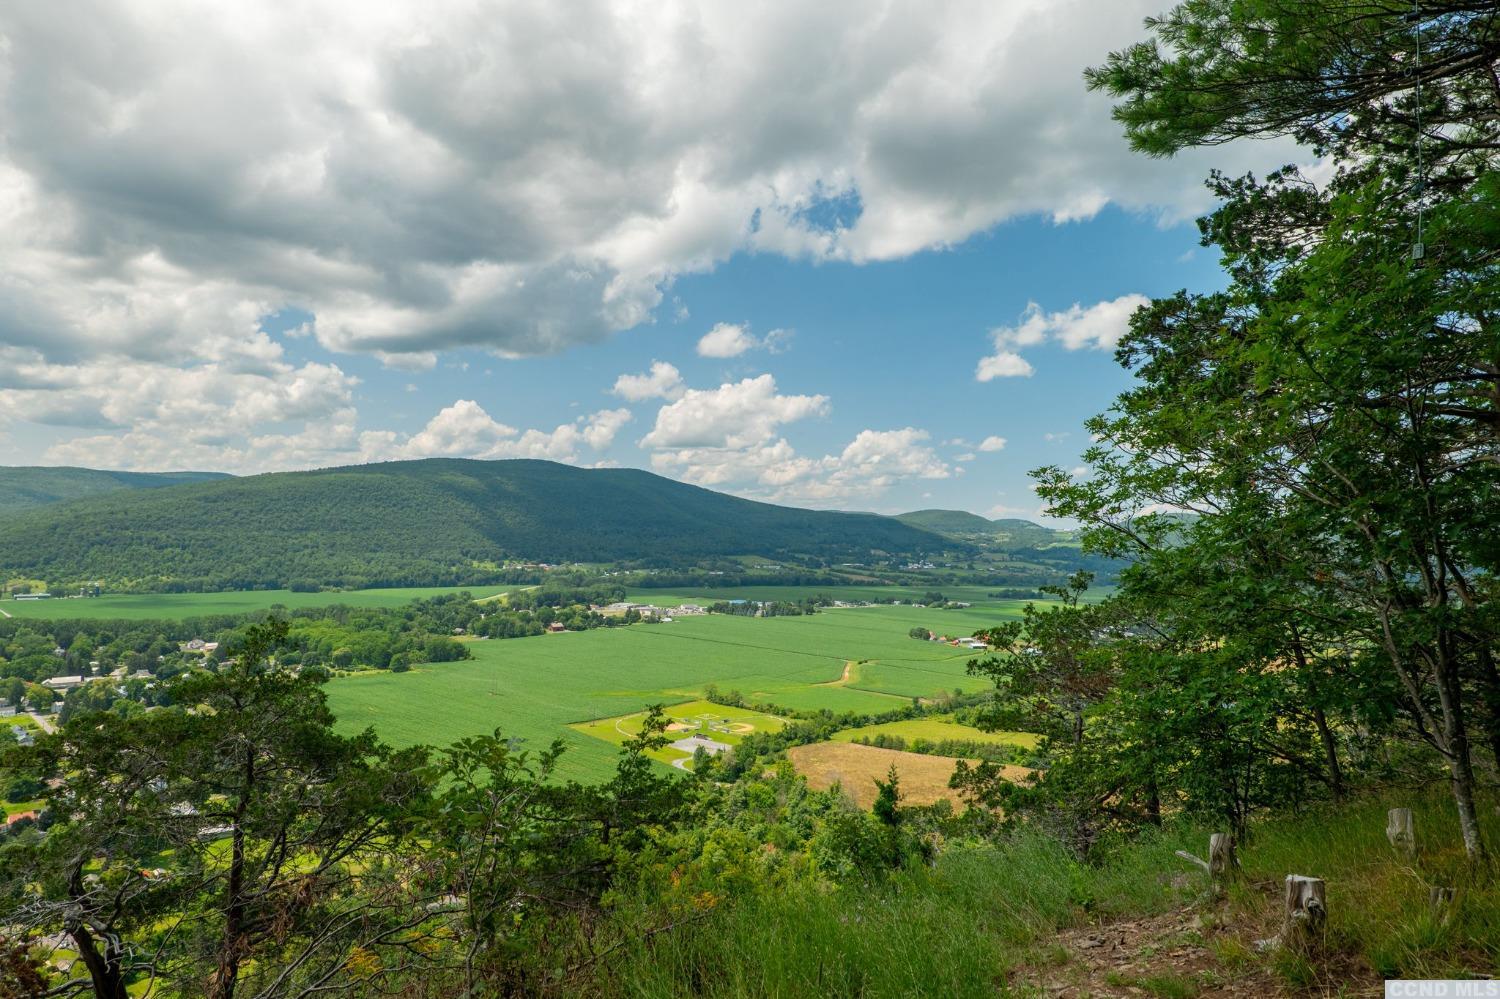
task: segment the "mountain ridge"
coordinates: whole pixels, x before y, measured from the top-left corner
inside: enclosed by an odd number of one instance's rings
[[[0,568],[46,579],[95,578],[233,587],[305,580],[323,584],[384,584],[396,579],[444,581],[477,565],[497,565],[503,561],[602,562],[645,559],[682,560],[735,555],[806,555],[822,557],[874,552],[933,552],[954,547],[952,540],[881,515],[795,509],[733,497],[635,469],[589,469],[530,459],[491,461],[439,458],[223,478],[143,490],[116,491],[25,510],[0,521]]]
[[[196,471],[139,472],[97,469],[74,466],[0,466],[0,518],[20,511],[123,490],[149,489],[229,478],[227,473]]]

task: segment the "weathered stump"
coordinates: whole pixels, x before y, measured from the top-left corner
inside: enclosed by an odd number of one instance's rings
[[[1452,906],[1455,896],[1455,891],[1452,887],[1438,886],[1431,886],[1429,890],[1429,903],[1434,917],[1441,923],[1446,923],[1452,913]]]
[[[1288,948],[1304,951],[1315,948],[1322,937],[1327,917],[1325,883],[1323,879],[1288,874],[1285,881],[1285,920],[1281,936],[1281,943]]]
[[[1225,833],[1212,833],[1210,840],[1208,870],[1211,878],[1216,882],[1223,882],[1234,876],[1238,870],[1239,866],[1233,834]]]
[[[1415,856],[1416,849],[1413,814],[1411,808],[1393,808],[1388,811],[1386,834],[1392,847],[1408,857]]]

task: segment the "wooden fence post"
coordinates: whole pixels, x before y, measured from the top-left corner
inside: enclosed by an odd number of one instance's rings
[[[1415,856],[1416,849],[1413,814],[1411,808],[1390,808],[1387,819],[1386,834],[1392,847],[1409,857]]]

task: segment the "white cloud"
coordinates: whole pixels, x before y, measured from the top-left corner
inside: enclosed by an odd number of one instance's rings
[[[203,469],[243,473],[429,457],[506,458],[538,458],[582,464],[579,452],[584,445],[596,451],[607,449],[631,415],[627,409],[602,410],[549,430],[522,430],[498,422],[474,400],[459,400],[434,415],[421,430],[407,436],[390,430],[358,430],[356,409],[346,405],[323,413],[302,409],[305,419],[300,429],[281,432],[257,432],[258,421],[233,404],[215,410],[211,401],[196,414],[201,421],[175,433],[167,433],[159,419],[142,421],[123,432],[76,438],[55,445],[44,454],[49,462],[136,469]]]
[[[972,452],[964,452],[954,456],[953,461],[964,463],[975,461],[977,456]]]
[[[764,349],[772,353],[782,353],[788,348],[793,332],[785,329],[774,329],[763,337],[758,337],[749,331],[748,325],[739,324],[718,323],[697,342],[696,351],[700,356],[714,358],[732,358],[757,349]]]
[[[1028,377],[1034,373],[1034,367],[1016,352],[1001,349],[993,355],[981,359],[976,368],[976,379],[981,382],[985,382],[1004,377]]]
[[[1004,449],[1007,443],[1006,438],[993,435],[986,437],[978,446],[978,450],[985,452],[996,452]]]
[[[771,439],[782,424],[825,414],[829,411],[828,398],[822,395],[780,395],[773,377],[767,373],[735,383],[726,383],[713,390],[689,389],[676,401],[664,406],[658,411],[654,428],[641,441],[642,446],[652,448],[743,448],[760,445]]]
[[[800,455],[784,438],[739,446],[679,448],[656,451],[651,458],[655,470],[700,485],[734,491],[775,501],[820,506],[843,506],[877,497],[899,482],[917,479],[946,479],[962,471],[946,465],[928,444],[928,432],[911,427],[888,431],[863,430],[838,453],[816,459]]]
[[[679,370],[670,363],[653,360],[649,372],[642,374],[622,374],[615,381],[612,393],[628,401],[637,402],[652,398],[677,399],[686,391]]]
[[[1141,36],[1141,16],[1158,11],[1156,0],[899,1],[874,9],[856,0],[738,5],[590,0],[581,8],[457,1],[372,5],[343,0],[241,6],[81,0],[63,20],[44,4],[0,6],[4,69],[0,100],[0,343],[39,349],[54,364],[105,356],[180,363],[263,361],[273,349],[258,320],[291,305],[314,316],[306,331],[329,349],[374,353],[397,365],[426,366],[429,353],[470,345],[513,356],[554,352],[649,320],[676,276],[711,268],[739,251],[863,263],[951,245],[1019,214],[1082,220],[1110,203],[1186,219],[1207,204],[1199,183],[1210,161],[1230,172],[1288,160],[1289,146],[1255,144],[1156,161],[1130,152],[1109,116],[1109,100],[1080,86],[1080,69]],[[855,205],[846,216],[829,215],[828,204]]]
[[[981,359],[976,368],[976,380],[986,382],[1002,377],[1029,376],[1036,370],[1018,351],[1047,342],[1059,343],[1069,351],[1087,348],[1111,350],[1128,329],[1130,317],[1139,308],[1149,304],[1149,299],[1139,294],[1126,294],[1115,299],[1098,302],[1086,308],[1077,302],[1065,310],[1047,313],[1035,302],[1030,302],[1016,326],[994,328],[990,334],[995,349],[994,353]]]
[[[436,367],[437,361],[437,353],[430,351],[424,351],[405,353],[391,353],[377,350],[376,357],[384,366],[390,369],[411,372],[429,371]]]
[[[698,341],[696,349],[700,356],[715,358],[729,358],[738,356],[758,346],[758,341],[749,334],[745,326],[725,323],[718,323]]]

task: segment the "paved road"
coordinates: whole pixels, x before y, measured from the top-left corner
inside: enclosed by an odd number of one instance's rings
[[[57,730],[51,719],[38,713],[32,712],[29,716],[47,733],[52,733]]]

